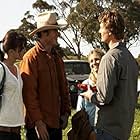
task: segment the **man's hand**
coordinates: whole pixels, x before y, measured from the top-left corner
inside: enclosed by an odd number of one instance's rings
[[[35,124],[36,128],[35,126],[36,132],[37,134],[39,139],[44,140],[49,140],[49,136],[46,125],[42,120],[38,120],[40,121],[36,121]]]
[[[89,136],[88,140],[96,140],[96,133],[93,131],[92,131]]]
[[[60,119],[61,119],[61,123],[60,126],[63,130],[64,129],[67,127],[68,121],[69,116],[67,112],[64,116],[63,114]]]
[[[80,96],[82,96],[88,100],[90,101],[93,94],[94,94],[89,88],[86,92],[80,93]]]

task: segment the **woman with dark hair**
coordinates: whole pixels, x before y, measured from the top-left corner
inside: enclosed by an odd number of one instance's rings
[[[25,51],[25,49],[27,41],[23,34],[18,34],[15,30],[12,30],[8,31],[3,39],[0,43],[1,64],[0,65],[0,82],[1,82],[5,70],[5,79],[3,92],[1,93],[0,99],[1,97],[0,116],[0,140],[21,140],[20,135],[20,129],[23,124],[24,126],[24,112],[22,96],[22,89],[23,85],[19,70],[16,64],[15,65],[16,59],[21,60]]]

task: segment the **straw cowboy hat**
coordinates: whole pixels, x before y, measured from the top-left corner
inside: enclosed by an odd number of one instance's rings
[[[51,11],[47,11],[47,12],[40,13],[37,18],[37,28],[30,33],[29,35],[32,36],[38,32],[45,31],[43,30],[55,29],[59,29],[64,27],[65,25],[66,27],[66,23],[60,24],[58,24],[58,20],[55,18],[57,18],[56,13]]]

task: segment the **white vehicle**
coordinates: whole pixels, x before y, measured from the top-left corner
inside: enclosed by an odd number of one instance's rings
[[[71,99],[71,104],[73,108],[76,108],[77,103],[78,93],[77,83],[81,82],[88,78],[90,71],[89,63],[87,61],[81,60],[64,60],[65,70],[67,78],[69,84],[69,88]]]

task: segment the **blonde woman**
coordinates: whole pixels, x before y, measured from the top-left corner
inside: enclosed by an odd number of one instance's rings
[[[92,87],[96,85],[96,80],[98,79],[96,79],[98,71],[99,66],[101,59],[104,54],[104,53],[101,49],[97,48],[93,50],[89,53],[88,57],[88,61],[90,66],[91,72],[88,79],[82,82],[84,83],[81,84],[85,84],[88,85]],[[94,128],[94,124],[95,126],[97,115],[95,118],[95,113],[97,108],[96,108],[94,104],[90,102],[89,101],[88,99],[84,98],[81,96],[78,97],[77,107],[77,111],[81,110],[82,109],[86,109],[84,110],[88,113],[89,117],[89,121],[92,127],[93,128]]]

